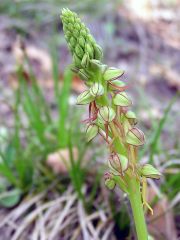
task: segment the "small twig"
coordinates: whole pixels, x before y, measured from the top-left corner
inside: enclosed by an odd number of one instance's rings
[[[61,213],[55,224],[54,228],[52,230],[49,236],[49,240],[54,240],[54,239],[56,235],[59,230],[59,227],[64,219],[67,214],[68,216],[68,212],[70,208],[73,204],[77,196],[76,195],[75,193],[74,195],[72,195],[68,202],[66,204],[63,211]]]

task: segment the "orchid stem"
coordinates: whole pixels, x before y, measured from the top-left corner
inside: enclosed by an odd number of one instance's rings
[[[138,240],[146,240],[148,239],[148,235],[147,228],[145,220],[143,206],[141,198],[140,185],[140,184],[139,180],[134,177],[134,178],[129,179],[128,183],[129,197],[130,202],[133,214],[136,231]]]

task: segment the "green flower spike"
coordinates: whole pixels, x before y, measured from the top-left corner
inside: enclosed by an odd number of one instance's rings
[[[88,28],[84,25],[78,17],[76,13],[73,12],[68,9],[64,9],[63,8],[61,17],[63,25],[64,35],[65,33],[65,38],[67,42],[71,52],[73,56],[73,59],[74,65],[80,68],[84,68],[84,63],[87,67],[88,64],[87,62],[89,57],[90,60],[91,59],[101,60],[102,58],[102,51],[100,47],[90,33]]]
[[[89,118],[85,121],[88,125],[86,131],[86,137],[87,141],[92,140],[98,134],[103,138],[107,145],[110,155],[108,162],[109,172],[105,174],[105,185],[112,190],[117,185],[129,198],[133,214],[138,240],[148,240],[148,235],[143,206],[148,208],[151,212],[153,212],[146,200],[147,182],[148,177],[158,179],[161,175],[154,167],[148,164],[139,167],[138,160],[138,147],[144,144],[145,140],[143,132],[134,126],[137,122],[135,114],[127,108],[133,104],[125,92],[128,86],[122,81],[118,79],[123,75],[124,71],[116,68],[112,68],[102,63],[102,50],[97,44],[95,40],[91,35],[88,28],[83,24],[76,14],[67,9],[63,9],[61,17],[63,24],[63,28],[66,40],[73,57],[73,62],[72,69],[81,79],[85,80],[85,84],[88,89],[79,95],[77,99],[78,104],[89,104]]]

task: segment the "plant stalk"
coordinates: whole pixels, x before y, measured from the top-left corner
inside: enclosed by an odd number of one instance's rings
[[[140,183],[135,177],[133,178],[129,178],[128,185],[129,198],[133,214],[136,231],[138,240],[146,240],[148,239],[148,235],[147,228],[144,215],[143,206],[141,198],[140,187]]]

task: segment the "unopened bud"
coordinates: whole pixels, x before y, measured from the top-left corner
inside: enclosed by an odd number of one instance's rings
[[[94,59],[101,60],[101,51],[99,46],[97,45],[95,40],[91,35],[88,29],[87,28],[81,21],[78,17],[77,14],[67,9],[63,9],[62,12],[61,19],[62,19],[64,34],[65,34],[65,38],[67,42],[73,56],[75,58],[74,55],[77,55],[78,59],[79,57],[81,62],[84,55],[84,53],[88,53],[90,59]],[[80,65],[79,61],[75,61],[75,59],[74,60],[74,64],[79,67]]]
[[[75,54],[74,53],[73,58],[74,65],[80,67],[81,65],[81,59]]]
[[[131,105],[132,103],[132,101],[130,100],[125,92],[121,92],[121,93],[116,94],[114,98],[113,99],[113,103],[118,106],[125,107],[127,107]]]
[[[108,187],[111,191],[112,190],[114,189],[116,184],[114,180],[113,179],[112,174],[111,174],[107,172],[107,174],[106,172],[104,176],[105,180],[105,184],[107,188]]]
[[[161,177],[161,173],[155,168],[151,165],[150,164],[146,164],[142,166],[140,170],[140,174],[145,177],[148,178],[159,179]]]
[[[82,48],[78,45],[76,45],[75,50],[76,55],[77,55],[81,60],[84,54],[84,52]]]
[[[85,53],[82,59],[81,64],[81,65],[84,69],[88,68],[89,64],[89,54],[87,53]]]
[[[90,124],[87,128],[86,133],[86,138],[87,142],[91,141],[95,136],[96,138],[97,133],[98,135],[98,130],[99,130],[98,126],[94,124]]]
[[[85,46],[85,53],[86,51],[89,55],[90,59],[94,58],[94,51],[92,46],[88,43],[86,43]]]
[[[73,37],[71,37],[70,40],[70,46],[71,44],[73,48],[74,47],[76,46],[76,39]]]
[[[90,89],[90,91],[91,95],[95,97],[100,96],[104,94],[104,87],[99,83],[95,83]]]
[[[131,145],[138,146],[139,146],[143,145],[145,141],[145,137],[143,132],[137,128],[135,126],[134,128],[130,129],[127,134],[126,137],[126,142]]]
[[[105,71],[104,76],[104,80],[106,81],[118,79],[120,77],[124,74],[124,71],[123,71],[119,69],[113,68],[109,68]]]
[[[94,51],[95,59],[100,60],[102,59],[103,55],[103,54],[102,50],[100,46],[96,44],[96,48],[95,46]]]
[[[93,101],[94,99],[94,97],[90,94],[89,90],[87,90],[85,91],[78,96],[77,99],[77,104],[82,105],[87,104]]]
[[[115,111],[110,107],[106,106],[102,107],[99,109],[98,115],[98,119],[100,123],[108,123],[113,121],[116,115]]]
[[[85,45],[85,40],[81,35],[78,39],[78,42],[80,46],[84,49]]]
[[[74,29],[75,29],[79,31],[80,31],[81,27],[81,26],[77,21],[74,25]]]

